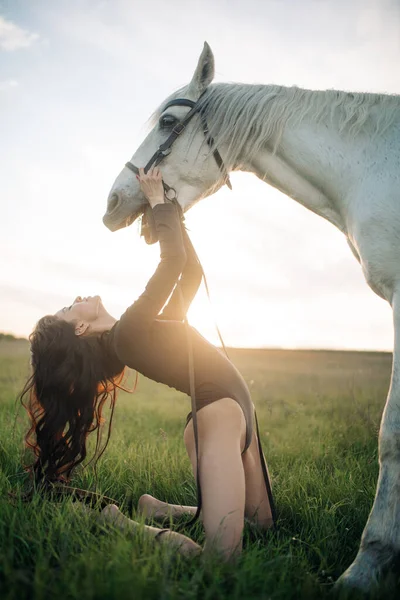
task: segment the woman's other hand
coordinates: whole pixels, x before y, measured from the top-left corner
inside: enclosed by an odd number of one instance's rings
[[[152,208],[156,205],[160,203],[164,203],[164,190],[162,182],[162,176],[160,171],[158,167],[154,167],[145,174],[143,168],[139,168],[139,174],[136,178],[139,180],[141,189],[147,199],[149,203]]]

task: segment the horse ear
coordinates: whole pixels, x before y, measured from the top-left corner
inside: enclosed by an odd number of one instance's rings
[[[204,41],[204,46],[192,79],[187,90],[187,95],[196,101],[206,89],[213,79],[215,71],[214,66],[214,56],[208,43]]]

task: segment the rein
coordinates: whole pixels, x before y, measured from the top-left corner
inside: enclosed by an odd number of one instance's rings
[[[157,166],[170,154],[172,145],[182,133],[194,115],[198,113],[202,121],[204,135],[207,143],[213,152],[214,158],[228,187],[232,190],[230,178],[219,151],[215,146],[214,139],[210,136],[206,116],[198,103],[188,99],[178,98],[167,103],[162,112],[172,106],[185,106],[191,109],[184,118],[174,126],[171,133],[165,142],[159,146],[144,168],[145,174],[153,166]],[[193,352],[188,320],[185,314],[184,320],[187,342],[189,370],[189,382],[196,457],[197,503],[197,509],[195,515],[188,523],[182,524],[178,529],[193,525],[198,519],[201,511],[202,501],[199,467],[199,449],[197,415],[195,392],[195,378]],[[263,455],[256,412],[254,411],[261,465],[266,485],[273,520],[275,524],[276,512],[266,463]],[[157,236],[152,225],[152,212],[150,207],[145,212],[142,222],[141,234],[149,244],[157,241]],[[174,203],[183,220],[183,209],[178,202],[176,190],[162,180],[165,197],[168,201]],[[197,260],[202,270],[202,276],[208,298],[211,304],[208,286],[204,271],[200,261],[196,253]],[[132,162],[128,161],[125,166],[138,176],[139,170]],[[218,326],[215,321],[216,328],[222,346],[226,356],[230,360]],[[184,303],[183,295],[178,281],[182,308]]]
[[[177,527],[177,530],[193,525],[199,518],[202,506],[202,497],[200,481],[199,462],[199,449],[196,400],[195,393],[195,381],[193,351],[190,335],[189,324],[185,313],[184,319],[187,341],[189,364],[189,382],[191,402],[191,408],[195,443],[196,459],[197,503],[197,509],[195,514],[190,521]],[[260,460],[272,516],[273,523],[274,527],[276,523],[276,509],[269,477],[268,469],[265,460],[261,443],[257,414],[254,407],[254,413],[257,437]],[[193,249],[202,272],[202,279],[204,283],[208,299],[211,305],[209,289],[204,270],[195,250]],[[214,320],[215,327],[222,347],[227,358],[230,359],[219,328],[217,322]],[[181,306],[184,308],[184,300],[182,291],[178,282],[180,293]]]

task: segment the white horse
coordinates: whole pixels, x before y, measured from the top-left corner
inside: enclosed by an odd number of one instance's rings
[[[362,536],[359,552],[354,562],[340,578],[340,583],[369,591],[400,550],[400,96],[308,90],[273,85],[211,84],[214,76],[214,59],[210,47],[206,43],[190,84],[168,98],[155,113],[154,127],[130,160],[135,164],[143,167],[157,149],[169,136],[173,127],[190,112],[188,106],[171,106],[164,112],[166,102],[179,97],[197,102],[206,118],[211,135],[228,171],[237,170],[252,172],[258,177],[331,222],[344,234],[353,253],[360,263],[369,287],[392,305],[394,321],[394,349],[391,385],[382,419],[379,437],[380,472],[374,504]],[[205,139],[201,115],[195,114],[162,163],[163,180],[175,190],[184,211],[223,185],[224,178]],[[144,211],[145,203],[135,176],[128,168],[123,168],[112,188],[103,222],[112,232],[134,221]]]

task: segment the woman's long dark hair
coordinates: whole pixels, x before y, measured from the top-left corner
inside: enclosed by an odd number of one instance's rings
[[[97,439],[94,457],[99,458],[104,451],[110,438],[112,421],[116,398],[116,391],[122,379],[125,367],[108,347],[107,342],[108,333],[89,336],[76,336],[74,324],[52,316],[46,316],[39,320],[30,338],[32,374],[21,393],[20,398],[30,417],[30,427],[25,437],[26,444],[34,451],[35,461],[30,467],[36,483],[49,483],[57,481],[68,481],[73,469],[87,457],[86,441],[89,433],[97,430]],[[106,441],[100,453],[100,426],[102,422],[102,409],[109,398],[111,411]]]

